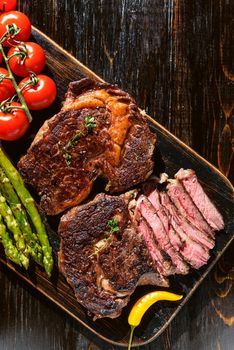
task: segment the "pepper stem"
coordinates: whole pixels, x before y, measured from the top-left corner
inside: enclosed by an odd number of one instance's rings
[[[131,328],[129,337],[128,346],[128,350],[132,349],[131,348],[133,338],[133,334],[134,332],[135,326],[131,326]]]

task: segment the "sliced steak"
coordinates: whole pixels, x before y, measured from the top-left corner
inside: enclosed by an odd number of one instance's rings
[[[183,244],[178,246],[180,251],[184,258],[191,266],[195,268],[199,268],[205,264],[206,264],[209,258],[209,252],[207,247],[202,244],[200,239],[199,232],[195,229],[187,222],[186,218],[184,218],[178,213],[177,209],[171,201],[167,193],[165,192],[160,192],[160,200],[164,208],[164,209],[168,216],[171,224],[173,228],[177,233],[180,237]]]
[[[100,176],[104,177],[107,182],[106,190],[113,192],[124,191],[148,178],[153,169],[153,155],[156,137],[150,130],[146,120],[140,113],[136,104],[132,97],[115,86],[105,83],[100,83],[87,79],[76,82],[70,83],[62,111],[49,120],[42,126],[25,156],[21,158],[18,164],[19,169],[25,181],[33,186],[41,196],[41,206],[48,215],[55,215],[83,201],[91,191],[94,181]]]
[[[150,192],[147,197],[155,209],[157,213],[157,214],[161,221],[164,227],[165,231],[168,236],[169,239],[172,246],[178,253],[178,255],[181,259],[181,264],[180,262],[181,269],[181,273],[186,274],[188,273],[189,269],[188,265],[184,262],[182,263],[183,259],[181,256],[180,251],[182,244],[181,240],[177,233],[173,228],[170,222],[168,214],[166,212],[160,202],[160,198],[159,193],[156,188],[155,190]]]
[[[59,227],[59,233],[61,237],[61,245],[59,255],[59,268],[74,290],[78,301],[96,318],[109,317],[114,318],[119,316],[123,308],[128,302],[137,285],[150,284],[164,287],[169,285],[168,276],[175,274],[188,274],[189,265],[197,269],[206,264],[210,256],[208,251],[214,247],[214,240],[205,229],[206,226],[198,228],[199,211],[182,185],[177,179],[167,186],[168,190],[158,191],[152,182],[143,186],[146,195],[139,195],[139,190],[133,190],[119,196],[112,196],[105,194],[98,194],[93,201],[69,210],[61,219]],[[208,225],[203,217],[203,221]]]
[[[183,273],[187,270],[187,266],[181,257],[171,244],[171,243],[162,223],[155,209],[150,202],[146,196],[141,195],[138,200],[138,205],[142,215],[143,216],[154,233],[155,239],[158,243],[160,247],[171,259],[173,264],[176,268],[174,273]]]
[[[159,274],[149,254],[145,243],[141,236],[137,234],[132,224],[128,210],[128,206],[129,196],[112,196],[100,194],[92,201],[87,204],[69,210],[62,218],[59,227],[59,233],[61,237],[61,246],[59,256],[59,267],[69,283],[74,290],[77,300],[91,312],[96,318],[107,317],[118,317],[138,284],[143,284],[148,283],[165,286],[169,283]],[[114,219],[118,224],[111,234],[110,228],[110,220]]]
[[[181,226],[186,233],[189,237],[208,249],[213,249],[214,245],[215,244],[214,239],[207,235],[207,233],[200,230],[192,224],[190,218],[187,216],[183,216],[183,211],[180,207],[176,206],[174,199],[175,198],[170,197],[170,200],[173,204],[176,209],[175,213],[177,213],[177,220],[180,220]]]
[[[183,216],[187,218],[190,222],[202,232],[204,232],[205,236],[209,237],[213,237],[213,232],[211,228],[200,212],[183,186],[178,180],[170,180],[170,182],[167,186],[167,190],[170,197],[172,201]],[[212,242],[214,241],[210,238],[210,241]]]
[[[185,169],[180,169],[175,176],[175,178],[181,181],[186,190],[189,194],[195,204],[202,214],[205,219],[214,230],[220,230],[224,228],[224,224],[223,219],[221,215],[213,203],[212,203],[200,184],[194,171],[190,169],[184,170]]]
[[[141,235],[145,242],[152,259],[156,266],[158,271],[164,276],[168,276],[174,274],[175,272],[175,268],[172,263],[171,259],[159,246],[156,240],[155,241],[155,236],[152,230],[152,229],[142,215],[139,209],[140,208],[136,208],[135,217],[135,222],[139,235]]]

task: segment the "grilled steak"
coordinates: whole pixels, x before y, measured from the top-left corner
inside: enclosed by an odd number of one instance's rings
[[[124,191],[148,178],[152,172],[153,166],[152,158],[156,139],[143,116],[141,115],[135,102],[130,95],[115,86],[105,83],[97,83],[87,78],[77,82],[70,83],[62,111],[46,122],[39,131],[27,153],[18,164],[19,169],[25,181],[35,187],[41,196],[41,206],[48,215],[55,215],[74,205],[78,204],[88,196],[97,177],[102,176],[107,180],[106,190],[112,193]]]
[[[171,259],[165,251],[161,249],[156,239],[152,229],[148,224],[144,217],[142,217],[141,212],[139,208],[139,201],[138,204],[136,208],[135,216],[134,220],[139,234],[141,235],[145,242],[152,259],[158,270],[163,276],[167,276],[171,275],[175,273],[175,268],[172,263]]]
[[[224,228],[223,218],[214,205],[210,200],[200,184],[194,171],[190,169],[186,170],[180,169],[175,176],[175,178],[181,181],[186,190],[189,194],[195,204],[202,214],[205,219],[214,230],[220,230]]]
[[[116,197],[103,194],[100,194],[92,201],[82,206],[73,208],[66,214],[62,217],[59,228],[59,232],[61,237],[61,247],[59,257],[59,267],[65,276],[68,282],[73,288],[78,301],[97,317],[117,317],[121,313],[121,309],[127,304],[129,297],[133,292],[137,285],[146,283],[165,286],[168,285],[166,279],[159,274],[146,248],[146,246],[141,236],[137,234],[131,222],[126,201],[129,201],[129,195]],[[115,219],[118,224],[115,229],[107,225]]]
[[[180,261],[180,273],[187,274],[189,270],[188,266],[185,262],[181,263],[181,259],[183,261],[181,257],[181,250],[183,250],[183,242],[180,236],[172,225],[170,219],[170,217],[163,206],[160,201],[160,194],[157,189],[156,189],[149,193],[148,198],[155,209],[163,225],[171,245],[177,253],[178,257],[177,259]]]
[[[139,204],[138,205],[142,215],[148,224],[151,228],[160,247],[171,259],[172,263],[175,267],[175,273],[180,273],[184,274],[188,272],[187,264],[183,260],[180,255],[173,247],[163,225],[163,224],[158,215],[157,212],[149,200],[145,195],[141,195],[138,200]]]
[[[210,242],[213,242],[212,237],[213,237],[213,233],[212,229],[204,218],[195,204],[192,200],[190,196],[186,191],[181,183],[177,180],[170,180],[170,182],[167,186],[168,193],[172,201],[175,205],[180,213],[185,217],[198,229],[202,232],[204,232],[204,238],[206,235]]]
[[[214,247],[213,231],[194,203],[180,180],[170,180],[165,190],[158,191],[155,182],[146,183],[143,187],[143,194],[137,190],[131,191],[119,196],[112,196],[104,194],[97,195],[94,200],[82,206],[78,206],[70,210],[62,217],[59,227],[59,231],[61,238],[61,247],[59,255],[59,267],[76,294],[77,300],[98,318],[119,316],[123,307],[127,304],[130,296],[138,284],[152,284],[162,286],[168,286],[168,276],[176,274],[187,274],[190,266],[194,268],[199,268],[207,263],[210,256],[208,251]],[[212,222],[217,222],[214,212]],[[199,222],[201,216],[203,223]]]
[[[207,246],[202,243],[201,240],[198,232],[188,223],[186,218],[181,216],[178,212],[177,209],[170,200],[169,195],[165,192],[161,192],[160,197],[161,203],[169,219],[170,223],[174,230],[179,236],[181,240],[182,244],[179,248],[180,253],[184,258],[191,266],[195,268],[199,268],[205,264],[206,264],[209,258],[209,252]],[[212,246],[209,248],[213,248],[213,244]]]

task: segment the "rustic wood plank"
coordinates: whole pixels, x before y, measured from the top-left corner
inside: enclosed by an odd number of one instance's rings
[[[19,5],[30,17],[35,25],[44,31],[96,72],[109,81],[117,83],[136,96],[139,105],[209,160],[230,176],[234,175],[230,141],[233,136],[233,39],[232,41],[234,6],[233,1],[217,0],[199,0],[195,2],[180,0],[151,1],[93,0],[66,1],[55,0],[45,3],[34,0],[29,1],[19,0]],[[7,349],[47,348],[54,349],[107,349],[106,345],[93,338],[79,335],[83,330],[62,314],[56,313],[51,305],[45,301],[40,301],[12,276],[11,280],[1,271],[1,285],[4,289],[4,305],[10,304],[15,305],[15,300],[20,301],[15,314],[10,307],[5,308],[7,325],[1,333],[0,348]],[[174,321],[171,328],[156,342],[144,349],[218,349],[231,350],[234,339],[233,323],[228,326],[216,315],[213,306],[229,319],[227,305],[233,306],[233,288],[224,298],[216,297],[210,290],[226,289],[225,281],[219,284],[211,275],[210,279],[205,281],[192,300]],[[223,276],[233,278],[233,262],[232,253],[224,257],[224,269],[228,272]],[[17,316],[19,311],[32,327],[34,336],[28,336],[24,324]],[[24,311],[25,304],[31,309],[32,302],[35,307],[37,317],[30,311]],[[45,324],[45,314],[50,320]],[[229,251],[233,253],[233,244]],[[37,336],[39,328],[41,336]]]
[[[52,1],[49,12],[44,5],[34,0],[30,2],[30,7],[24,0],[19,6],[30,15],[37,27],[47,33],[57,42],[94,71],[108,81],[115,82],[135,96],[139,105],[181,139],[221,169],[227,176],[230,171],[232,159],[231,140],[233,136],[233,119],[234,95],[232,59],[234,50],[232,37],[234,5],[232,1],[199,0],[193,3],[182,0],[158,0],[128,1],[114,0],[98,1],[92,0],[72,2],[66,1]],[[40,12],[42,17],[34,16],[35,9]]]
[[[150,341],[163,331],[190,297],[193,292],[200,284],[219,258],[221,254],[230,243],[233,237],[234,225],[231,218],[231,212],[234,208],[231,204],[233,192],[232,187],[228,180],[211,165],[156,122],[148,116],[152,130],[156,132],[158,139],[158,146],[167,172],[172,175],[181,167],[196,169],[199,178],[203,180],[205,188],[214,202],[219,208],[224,217],[226,224],[226,232],[218,235],[215,249],[207,266],[200,270],[191,272],[188,276],[174,277],[171,286],[175,292],[184,294],[184,298],[179,306],[155,306],[148,313],[146,320],[135,332],[134,344],[143,344]],[[25,273],[22,269],[6,264],[23,279],[74,318],[87,327],[92,332],[113,344],[126,344],[129,332],[129,328],[127,324],[127,315],[129,311],[129,306],[124,310],[122,316],[114,320],[105,319],[94,322],[77,302],[73,292],[62,276],[55,271],[51,283],[38,267]],[[31,126],[36,130],[40,127],[44,120],[51,116],[53,111],[58,111],[69,81],[75,76],[77,80],[87,75],[92,78],[99,79],[94,73],[70,56],[50,39],[34,28],[33,39],[41,45],[46,48],[47,66],[47,73],[52,75],[57,84],[58,92],[58,102],[44,113],[44,117],[40,119],[38,113],[33,114],[35,122]],[[9,155],[17,161],[22,153],[24,153],[32,138],[30,130],[27,136],[17,142],[17,152],[14,144],[4,143]],[[153,288],[139,288],[132,297],[132,303],[138,299],[141,294]],[[51,232],[51,241],[56,252],[58,248],[58,236]],[[159,164],[157,157],[154,163]],[[1,256],[0,261],[6,262]],[[158,312],[158,318],[153,316]],[[222,193],[218,190],[222,186]],[[157,172],[162,171],[156,167]],[[51,227],[56,230],[56,227]]]

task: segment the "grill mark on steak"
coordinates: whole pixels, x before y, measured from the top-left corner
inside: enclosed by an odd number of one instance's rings
[[[159,274],[154,265],[143,240],[136,232],[132,224],[128,210],[128,203],[132,196],[127,194],[118,197],[102,194],[96,196],[94,200],[88,203],[70,210],[62,216],[59,227],[59,233],[61,237],[61,244],[59,258],[59,267],[74,290],[77,300],[98,318],[103,317],[118,317],[138,284],[144,283],[147,280],[154,284],[165,286],[169,283]],[[114,217],[118,219],[118,223],[120,230],[109,236],[104,245],[99,251],[95,253],[94,247],[97,243],[106,238],[107,222]]]
[[[88,196],[97,177],[102,176],[108,181],[106,189],[112,193],[125,191],[136,184],[145,180],[153,172],[153,155],[156,137],[150,130],[146,120],[140,113],[132,97],[115,86],[108,84],[95,82],[87,78],[77,82],[70,83],[62,111],[53,117],[42,126],[25,156],[19,161],[18,166],[25,182],[34,186],[41,196],[41,206],[48,215],[55,215],[81,202]],[[66,147],[73,137],[84,129],[85,117],[94,117],[96,125],[91,131],[86,131],[76,144],[67,151]],[[64,157],[70,157],[70,167]]]
[[[184,258],[191,266],[195,268],[199,268],[205,264],[206,264],[209,258],[209,252],[207,247],[201,244],[200,240],[197,236],[196,231],[187,223],[186,218],[184,218],[178,213],[177,209],[171,201],[167,193],[165,192],[160,192],[160,200],[165,210],[169,217],[171,223],[174,229],[180,237],[184,245],[179,249]]]
[[[133,228],[127,228],[123,233],[120,240],[114,240],[103,249],[101,251],[98,258],[99,263],[105,276],[109,281],[113,289],[119,292],[124,292],[128,295],[132,294],[138,284],[138,281],[141,276],[150,272],[149,267],[152,263],[145,245],[144,241],[138,236]],[[165,278],[161,277],[159,278],[164,281],[163,283],[165,286]],[[157,270],[152,266],[151,271]],[[139,256],[140,258],[140,264],[139,261]]]
[[[181,169],[176,173],[175,178],[182,182],[183,185],[197,207],[205,219],[214,230],[221,230],[224,228],[224,224],[223,219],[221,215],[218,211],[214,204],[212,203],[200,184],[196,175],[194,171],[190,169],[185,170]]]
[[[153,154],[154,150],[154,142],[151,135],[152,135],[149,129],[145,129],[143,125],[133,125],[129,132],[129,136],[121,152],[122,157],[118,167],[114,167],[106,161],[104,161],[103,166],[103,170],[104,176],[108,179],[113,179],[107,185],[106,189],[112,192],[121,192],[125,190],[123,189],[134,187],[139,181],[140,178],[144,182],[144,178],[148,178],[152,172],[153,166],[153,161],[148,159],[148,153]],[[148,171],[146,175],[145,164],[150,162],[150,166]],[[130,172],[126,174],[126,170],[131,168],[135,170]]]
[[[196,206],[193,202],[191,198],[182,185],[178,180],[170,180],[170,182],[167,186],[167,191],[171,199],[177,208],[181,213],[181,214],[189,220],[193,226],[197,227],[200,231],[204,233],[204,236],[208,236],[206,237],[211,239],[208,240],[212,241],[213,233],[213,231]]]
[[[138,285],[147,284],[165,286],[169,284],[167,276],[180,272],[188,273],[188,264],[197,269],[206,264],[210,256],[209,249],[214,247],[214,241],[206,233],[202,232],[189,221],[183,215],[169,196],[168,191],[163,190],[158,192],[156,186],[151,183],[143,186],[147,196],[141,194],[137,199],[138,193],[136,189],[118,196],[112,196],[104,194],[97,195],[94,200],[84,205],[71,209],[62,217],[59,227],[59,231],[61,238],[61,245],[59,255],[59,268],[75,292],[77,300],[88,309],[90,313],[94,314],[95,318],[108,317],[114,318],[119,316],[123,307],[127,304],[130,296]],[[108,221],[113,218],[117,220],[119,228],[113,234],[108,233]]]

